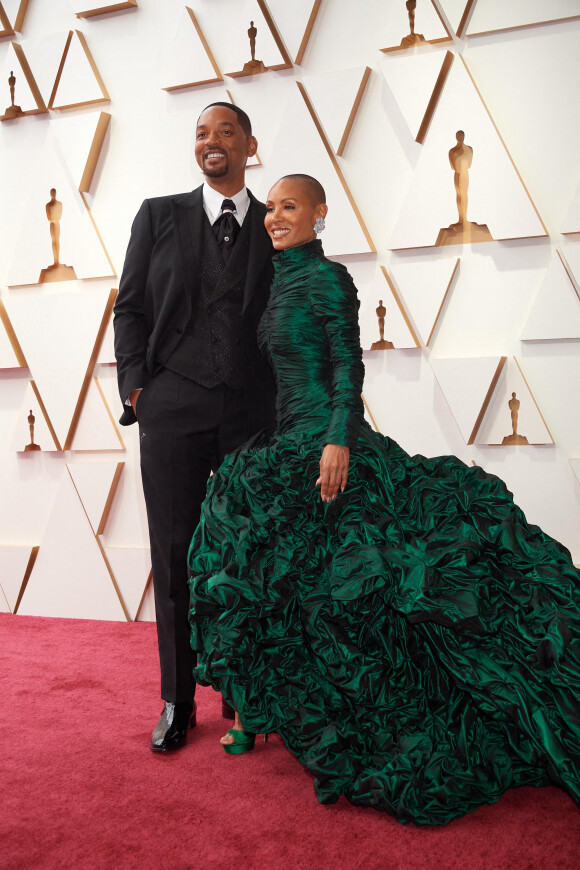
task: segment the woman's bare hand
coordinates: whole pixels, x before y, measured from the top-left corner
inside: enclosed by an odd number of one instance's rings
[[[324,448],[320,462],[320,475],[315,485],[321,485],[321,500],[328,503],[335,499],[339,491],[344,491],[347,482],[350,452],[349,448],[341,445],[327,444]]]

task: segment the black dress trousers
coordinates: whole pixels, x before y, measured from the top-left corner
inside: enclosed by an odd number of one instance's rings
[[[153,572],[161,674],[161,695],[164,700],[175,703],[191,701],[196,690],[192,672],[196,662],[190,643],[187,555],[192,536],[199,521],[201,505],[205,497],[209,473],[218,468],[226,454],[239,446],[251,436],[243,390],[234,390],[224,384],[207,388],[166,368],[161,368],[141,391],[137,405],[137,416],[140,432],[141,471],[148,518]]]

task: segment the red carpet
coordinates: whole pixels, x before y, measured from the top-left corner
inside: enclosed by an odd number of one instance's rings
[[[188,745],[174,756],[154,756],[148,749],[149,734],[159,714],[155,628],[152,624],[96,622],[0,615],[0,619],[1,729],[2,737],[0,835],[0,868],[93,868],[182,870],[186,868],[226,868],[232,870],[287,868],[358,868],[460,870],[547,870],[580,868],[580,809],[557,788],[512,790],[495,806],[485,807],[443,828],[405,827],[377,811],[353,808],[345,799],[330,808],[317,804],[310,779],[276,736],[243,757],[225,756],[217,741],[224,729],[217,696],[210,688],[198,691],[198,724]]]

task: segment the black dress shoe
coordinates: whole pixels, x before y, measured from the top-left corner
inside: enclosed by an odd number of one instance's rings
[[[196,727],[196,704],[185,702],[175,704],[166,702],[159,721],[152,734],[150,748],[154,752],[159,753],[175,751],[183,746],[187,740],[187,730]]]
[[[233,707],[222,697],[222,718],[229,720],[235,720],[235,712]]]

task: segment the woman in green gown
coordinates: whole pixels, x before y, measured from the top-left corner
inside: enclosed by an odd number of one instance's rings
[[[259,330],[259,342],[275,373],[278,388],[276,432],[259,435],[228,457],[210,482],[199,525],[190,548],[192,644],[200,656],[195,679],[222,692],[240,714],[222,742],[226,751],[244,751],[252,746],[253,733],[277,732],[297,758],[312,772],[318,801],[331,804],[344,794],[351,802],[387,811],[401,821],[438,825],[499,798],[510,786],[557,784],[580,802],[580,577],[565,548],[528,522],[501,480],[452,457],[410,457],[392,440],[373,432],[364,420],[361,393],[364,372],[359,339],[356,290],[346,268],[325,258],[312,226],[327,213],[321,186],[307,176],[288,176],[270,190],[266,226],[277,250],[271,297]]]

